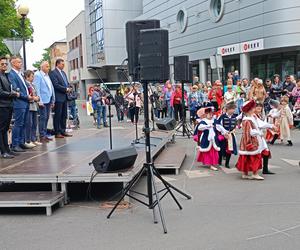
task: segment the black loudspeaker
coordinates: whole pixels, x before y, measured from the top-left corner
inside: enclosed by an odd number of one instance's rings
[[[192,82],[193,78],[192,65],[193,64],[189,63],[189,56],[177,56],[175,57],[174,58],[174,78],[176,81],[191,82]]]
[[[95,158],[93,159],[92,163],[96,171],[99,173],[113,172],[127,169],[133,166],[136,160],[138,154],[135,147],[128,147],[124,148],[118,149],[104,151]]]
[[[137,20],[135,21],[128,21],[126,24],[126,45],[128,56],[128,65],[129,75],[133,77],[133,80],[139,80],[139,63],[138,56],[139,52],[140,36],[140,31],[142,30],[160,28],[160,21],[158,20]]]
[[[140,39],[140,51],[139,55],[140,67],[140,76],[142,81],[156,81],[160,82],[168,80],[170,72],[169,69],[169,41],[168,30],[160,29],[154,29],[150,30],[141,30]]]
[[[176,120],[172,118],[163,118],[165,119],[160,119],[156,122],[156,126],[157,124],[158,129],[163,130],[171,130],[175,129],[176,124]]]

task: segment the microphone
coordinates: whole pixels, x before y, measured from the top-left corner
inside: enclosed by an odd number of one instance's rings
[[[20,93],[20,88],[16,88],[16,92]]]

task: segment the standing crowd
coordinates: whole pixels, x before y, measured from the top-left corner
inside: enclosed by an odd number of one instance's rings
[[[295,80],[293,76],[286,76],[285,81],[281,83],[279,75],[274,75],[273,81],[268,78],[264,84],[263,80],[256,78],[251,81],[247,79],[234,79],[230,73],[225,87],[219,80],[213,84],[208,92],[208,103],[201,103],[197,97],[199,94],[191,93],[189,99],[197,102],[197,108],[191,112],[193,118],[196,126],[194,139],[198,144],[199,148],[198,161],[204,165],[208,166],[213,170],[218,170],[218,166],[222,166],[222,161],[225,160],[225,167],[230,168],[230,159],[232,154],[239,156],[236,166],[238,170],[242,172],[242,178],[246,179],[263,180],[264,178],[257,173],[262,169],[263,174],[275,174],[268,169],[268,162],[271,155],[268,144],[272,145],[278,140],[283,144],[285,140],[288,146],[293,146],[291,138],[291,129],[297,121],[299,126],[300,80]],[[236,140],[236,129],[242,128],[242,136],[238,149],[238,144]],[[196,89],[202,84],[197,84],[192,87]]]
[[[46,61],[42,62],[39,70],[35,72],[30,70],[22,71],[22,59],[17,56],[10,57],[10,64],[11,68],[9,72],[9,63],[7,57],[0,57],[0,142],[1,158],[10,159],[25,151],[49,142],[53,140],[52,135],[48,129],[48,122],[50,117],[51,111],[54,111],[53,121],[54,133],[55,138],[59,139],[73,136],[66,132],[66,126],[68,107],[68,102],[75,99],[73,90],[69,83],[66,75],[64,71],[64,59],[57,59],[54,70],[50,71],[50,64]],[[10,142],[8,134],[11,129],[11,140]]]

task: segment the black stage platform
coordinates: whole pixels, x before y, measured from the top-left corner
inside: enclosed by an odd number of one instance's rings
[[[90,161],[104,150],[109,149],[109,144],[108,129],[97,130],[95,129],[87,129],[74,132],[74,137],[65,139],[54,139],[54,141],[21,154],[12,160],[0,160],[0,182],[9,183],[45,183],[52,184],[52,190],[57,192],[57,187],[60,187],[61,191],[65,192],[65,199],[67,202],[67,183],[89,183],[94,167],[89,165]],[[142,143],[136,146],[138,150],[138,157],[134,166],[130,169],[123,172],[98,174],[92,182],[113,182],[124,183],[124,185],[129,182],[142,167],[145,160],[145,147]],[[155,131],[151,133],[152,138],[151,143],[156,146],[152,146],[152,157],[156,158],[169,142],[175,142],[175,135],[173,131]],[[113,148],[124,147],[129,146],[135,137],[135,129],[131,126],[125,126],[123,127],[115,127],[113,130]]]

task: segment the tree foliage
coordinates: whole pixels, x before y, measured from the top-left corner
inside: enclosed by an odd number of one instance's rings
[[[14,0],[0,0],[0,55],[10,54],[10,53],[3,41],[4,38],[21,38],[25,37],[26,40],[33,40],[33,39],[32,35],[34,30],[31,24],[30,19],[26,18],[25,23],[25,30],[24,32],[21,26],[21,19],[18,17],[16,7],[16,1]]]
[[[34,63],[33,66],[34,67],[37,69],[40,69],[40,66],[43,61],[48,61],[49,63],[49,65],[51,65],[51,61],[50,54],[51,50],[50,48],[46,48],[45,47],[44,52],[42,55],[42,59]]]

